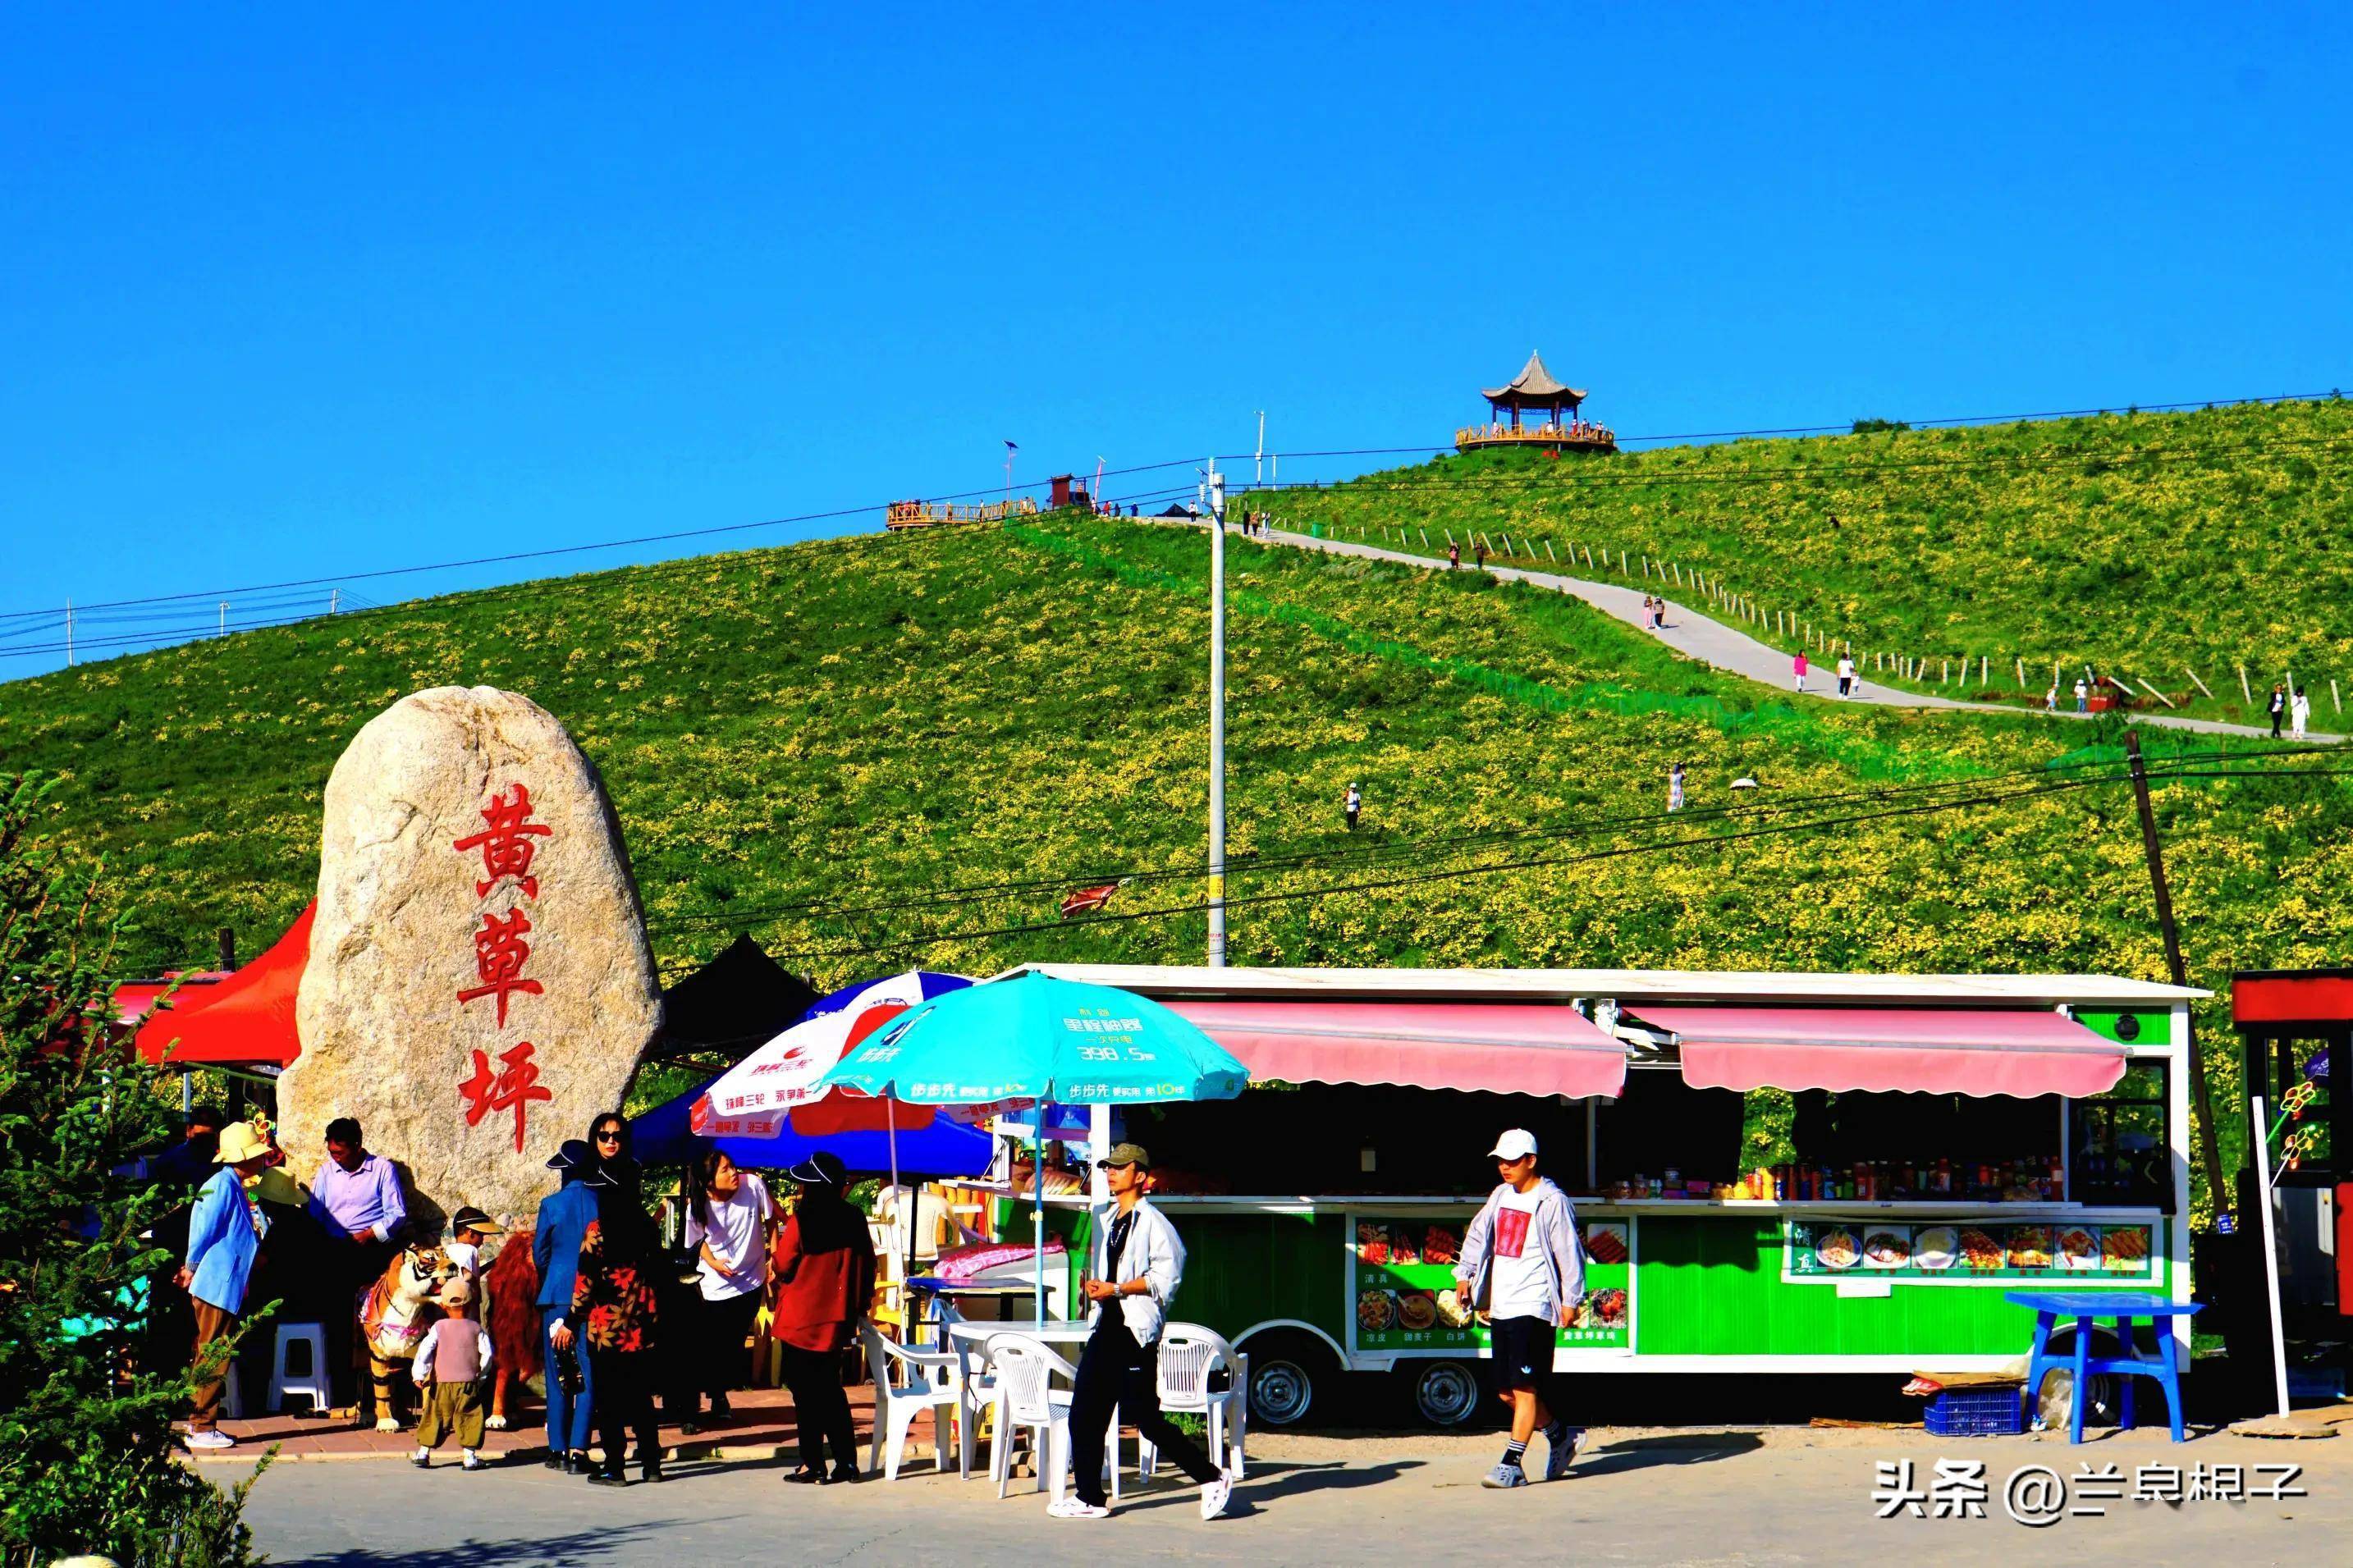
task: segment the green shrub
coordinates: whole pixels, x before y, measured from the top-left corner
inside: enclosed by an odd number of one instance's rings
[[[100,879],[34,843],[27,828],[45,787],[28,777],[0,775],[0,1563],[13,1568],[77,1552],[101,1552],[132,1568],[227,1568],[252,1561],[241,1513],[245,1488],[223,1494],[176,1457],[171,1423],[191,1391],[186,1370],[132,1366],[135,1330],[128,1296],[164,1258],[141,1238],[159,1211],[155,1192],[116,1170],[164,1138],[167,1124],[153,1070],[110,1038],[112,962],[126,918],[100,912]]]

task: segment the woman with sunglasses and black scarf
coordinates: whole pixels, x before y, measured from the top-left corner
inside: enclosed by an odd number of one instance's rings
[[[662,1480],[661,1445],[653,1408],[652,1384],[658,1312],[653,1274],[660,1264],[658,1238],[640,1202],[638,1167],[628,1151],[627,1120],[607,1111],[593,1121],[588,1142],[593,1153],[591,1173],[582,1182],[595,1195],[597,1214],[582,1240],[571,1316],[586,1343],[592,1366],[594,1416],[604,1451],[603,1463],[587,1477],[593,1484],[627,1485],[623,1468],[627,1431],[634,1430],[645,1480]]]

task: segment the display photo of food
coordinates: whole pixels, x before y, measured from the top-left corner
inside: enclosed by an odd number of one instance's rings
[[[1440,1315],[1434,1296],[1429,1290],[1401,1291],[1397,1297],[1398,1325],[1408,1331],[1424,1331],[1433,1328],[1438,1323]]]
[[[1384,1290],[1367,1289],[1360,1293],[1357,1304],[1357,1322],[1360,1331],[1367,1332],[1384,1331],[1395,1326],[1398,1314],[1397,1302],[1391,1294]]]
[[[2108,1228],[2101,1237],[2101,1254],[2105,1269],[2114,1272],[2140,1272],[2145,1268],[2149,1254],[2148,1232],[2137,1228]]]
[[[1976,1228],[1965,1228],[1959,1233],[1958,1250],[1963,1262],[1971,1270],[1990,1272],[2004,1268],[2007,1256],[2006,1248],[1988,1232]]]
[[[1816,1231],[1814,1251],[1816,1259],[1823,1268],[1833,1270],[1844,1270],[1855,1267],[1861,1257],[1860,1245],[1852,1230],[1833,1226]]]
[[[2050,1268],[2052,1260],[2052,1235],[2049,1226],[2025,1226],[2012,1228],[2009,1234],[2009,1267],[2018,1269],[2042,1269]]]
[[[1905,1268],[1911,1261],[1913,1255],[1911,1236],[1905,1230],[1880,1228],[1870,1231],[1865,1237],[1862,1248],[1863,1262],[1867,1268],[1892,1269]]]
[[[1450,1287],[1437,1293],[1434,1304],[1439,1321],[1449,1328],[1459,1329],[1469,1326],[1473,1316],[1464,1302],[1459,1289]]]
[[[1357,1253],[1360,1262],[1378,1266],[1388,1265],[1391,1258],[1388,1226],[1372,1222],[1359,1222],[1356,1227]]]
[[[1627,1321],[1628,1292],[1620,1288],[1596,1291],[1588,1298],[1586,1308],[1594,1324],[1602,1327],[1620,1327]]]
[[[2092,1227],[2074,1226],[2060,1229],[2056,1238],[2055,1257],[2059,1268],[2069,1271],[2098,1271],[2102,1267],[2100,1234]]]
[[[1410,1230],[1407,1226],[1400,1225],[1391,1228],[1388,1262],[1394,1266],[1416,1265],[1423,1261],[1421,1251]]]
[[[1946,1226],[1921,1228],[1915,1236],[1913,1260],[1915,1268],[1930,1271],[1950,1270],[1958,1258],[1959,1236],[1956,1227]]]
[[[1627,1227],[1621,1223],[1597,1223],[1586,1226],[1585,1246],[1588,1258],[1598,1263],[1615,1265],[1627,1262],[1630,1256]]]
[[[1461,1247],[1461,1235],[1457,1232],[1443,1226],[1430,1226],[1425,1231],[1421,1245],[1422,1262],[1434,1265],[1450,1265],[1459,1260]]]

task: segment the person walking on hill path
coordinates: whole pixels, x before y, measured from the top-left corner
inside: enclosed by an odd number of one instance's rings
[[[1793,659],[1794,690],[1802,694],[1806,689],[1806,682],[1809,672],[1809,662],[1804,650],[1799,650]]]
[[[1484,542],[1474,542],[1473,550],[1474,568],[1483,571],[1488,552]]]
[[[2282,721],[2286,708],[2286,701],[2283,687],[2275,683],[2269,699],[2268,711],[2271,721],[2271,739],[2280,739]]]
[[[2077,711],[2080,715],[2088,711],[2088,703],[2089,687],[2085,680],[2080,678],[2073,684],[2073,693]]]
[[[1683,764],[1678,760],[1672,764],[1669,776],[1667,810],[1671,813],[1682,810],[1685,803],[1685,776]]]
[[[1447,548],[1447,556],[1451,571],[1459,569],[1461,559],[1460,546],[1450,539]]]
[[[2058,684],[2054,681],[2046,691],[2045,703],[2046,711],[2056,712],[2059,691]]]
[[[1572,1205],[1556,1184],[1537,1174],[1537,1140],[1525,1129],[1504,1131],[1491,1152],[1501,1180],[1469,1228],[1454,1271],[1468,1301],[1489,1320],[1496,1387],[1512,1412],[1511,1434],[1502,1458],[1481,1481],[1488,1489],[1512,1489],[1529,1484],[1523,1466],[1525,1451],[1540,1426],[1549,1443],[1543,1479],[1555,1480],[1567,1474],[1582,1436],[1544,1394],[1551,1384],[1557,1329],[1569,1325],[1584,1295],[1584,1263]]]
[[[1352,781],[1347,787],[1345,797],[1345,811],[1347,828],[1353,832],[1358,825],[1361,808],[1361,795],[1358,786]]]
[[[1841,699],[1852,699],[1856,675],[1856,668],[1851,654],[1843,654],[1840,658],[1836,666],[1838,694]]]
[[[2291,706],[2291,738],[2301,740],[2306,739],[2310,711],[2310,702],[2305,689],[2297,688],[2295,693]]]

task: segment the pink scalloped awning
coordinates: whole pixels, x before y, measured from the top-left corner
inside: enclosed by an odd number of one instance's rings
[[[1640,1021],[1677,1035],[1683,1079],[1697,1088],[1895,1091],[2032,1097],[2052,1094],[2083,1098],[2107,1089],[2123,1075],[2125,1049],[2052,1011],[1640,1005],[1630,1010]]]
[[[1170,998],[1166,1004],[1248,1065],[1253,1079],[1377,1084],[1522,1094],[1617,1097],[1624,1088],[1626,1049],[1566,1005],[1405,1004],[1312,1001],[1219,1001]]]

